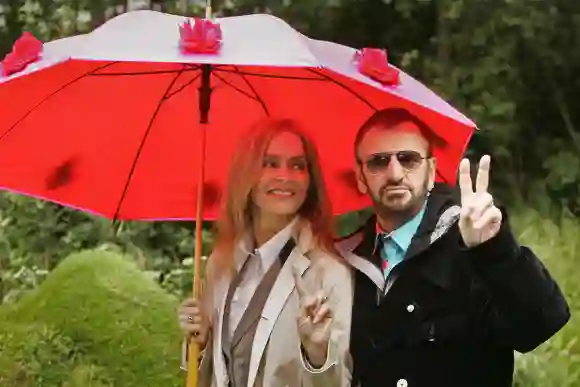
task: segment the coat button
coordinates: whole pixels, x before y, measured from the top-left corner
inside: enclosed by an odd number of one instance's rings
[[[411,313],[415,310],[415,306],[413,304],[409,304],[406,309],[407,309],[408,312]]]
[[[408,383],[406,379],[401,379],[397,381],[397,387],[408,387]]]

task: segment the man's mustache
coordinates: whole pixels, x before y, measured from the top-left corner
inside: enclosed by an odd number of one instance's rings
[[[381,195],[384,194],[390,190],[399,189],[405,189],[411,191],[411,187],[405,184],[403,184],[399,182],[391,182],[393,183],[388,183],[382,186],[381,185],[380,191]]]

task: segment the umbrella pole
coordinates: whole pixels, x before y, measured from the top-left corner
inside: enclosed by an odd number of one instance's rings
[[[196,213],[195,224],[195,244],[193,274],[193,297],[200,300],[202,291],[201,282],[201,269],[203,218],[203,212],[205,168],[206,134],[211,97],[211,65],[203,64],[201,67],[201,84],[199,88],[200,133],[199,149],[200,165],[198,183]],[[187,376],[186,387],[197,387],[198,383],[199,357],[200,351],[199,346],[192,337],[188,347]]]

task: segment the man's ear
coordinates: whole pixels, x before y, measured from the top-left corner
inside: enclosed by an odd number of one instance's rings
[[[437,162],[435,157],[433,157],[428,160],[429,164],[429,184],[428,186],[430,191],[434,188],[436,173]]]
[[[362,194],[365,195],[369,192],[368,191],[366,184],[366,180],[362,172],[362,167],[360,164],[356,164],[355,167],[355,171],[358,191]]]

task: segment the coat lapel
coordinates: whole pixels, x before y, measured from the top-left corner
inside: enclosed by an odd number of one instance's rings
[[[298,248],[295,248],[284,265],[281,269],[277,279],[264,306],[254,339],[252,349],[248,379],[248,387],[253,386],[256,379],[260,363],[269,339],[278,317],[286,304],[287,299],[292,293],[295,287],[295,284],[292,272],[292,267],[295,266],[301,276],[306,271],[310,264],[310,260],[302,254]]]
[[[216,288],[215,298],[217,307],[216,314],[217,329],[213,332],[214,346],[213,356],[214,370],[216,378],[217,386],[226,386],[228,383],[227,369],[224,358],[223,348],[224,344],[223,339],[224,318],[225,306],[229,289],[234,276],[233,274],[229,276],[225,276],[221,280]],[[234,260],[237,272],[239,272],[248,257],[249,256],[243,252],[245,251],[238,248]]]

